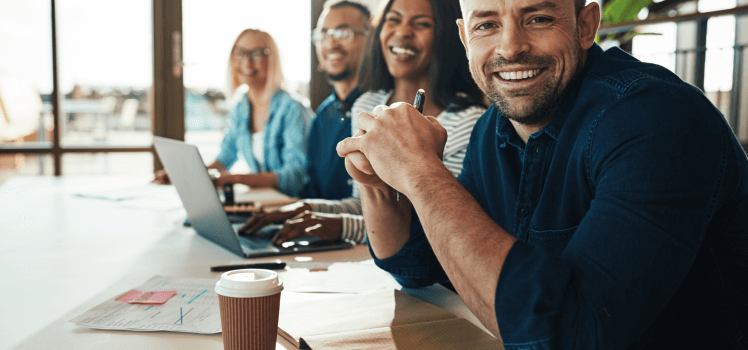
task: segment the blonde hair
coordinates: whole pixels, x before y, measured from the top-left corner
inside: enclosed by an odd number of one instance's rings
[[[230,92],[233,93],[238,87],[242,85],[239,81],[236,71],[235,63],[232,56],[238,42],[244,35],[254,35],[261,39],[267,46],[270,52],[268,59],[268,69],[266,82],[261,95],[263,98],[264,102],[269,102],[278,89],[283,87],[284,83],[284,78],[282,72],[279,55],[279,51],[275,42],[269,34],[259,29],[244,29],[237,37],[231,49],[229,56],[228,73],[228,77]]]

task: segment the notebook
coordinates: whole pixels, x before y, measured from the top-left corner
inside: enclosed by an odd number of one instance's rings
[[[247,258],[293,254],[351,248],[351,243],[340,241],[323,241],[315,236],[306,236],[292,241],[286,242],[280,247],[273,245],[271,241],[273,236],[281,226],[277,225],[267,226],[251,237],[240,236],[237,231],[243,223],[232,224],[229,220],[196,146],[186,144],[180,141],[154,136],[154,146],[159,157],[186,210],[189,221],[198,234],[221,246],[237,255]]]

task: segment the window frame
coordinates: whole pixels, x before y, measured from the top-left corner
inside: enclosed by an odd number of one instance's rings
[[[182,69],[183,64],[181,60],[182,54],[181,36],[182,30],[182,11],[181,0],[152,0],[153,16],[153,87],[154,91],[153,104],[153,135],[180,140],[184,140],[184,91]],[[152,146],[148,147],[106,146],[85,146],[63,147],[60,143],[60,100],[58,58],[57,23],[56,0],[50,0],[51,4],[52,77],[53,89],[51,96],[53,124],[52,142],[41,142],[29,145],[0,144],[0,155],[11,154],[53,155],[54,176],[62,175],[62,156],[71,153],[118,153],[123,152],[132,153],[149,152],[154,155],[154,171],[163,168]]]

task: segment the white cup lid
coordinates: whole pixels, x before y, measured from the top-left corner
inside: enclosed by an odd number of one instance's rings
[[[283,290],[283,284],[277,273],[271,270],[257,269],[243,269],[230,271],[223,273],[220,280],[216,282],[215,291],[217,294],[229,297],[244,298],[260,297],[277,294]]]

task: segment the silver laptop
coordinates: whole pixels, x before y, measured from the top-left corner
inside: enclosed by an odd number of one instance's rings
[[[231,224],[220,200],[197,148],[180,141],[154,136],[154,146],[159,157],[186,210],[189,221],[198,234],[234,253],[245,258],[293,254],[351,248],[352,244],[340,241],[323,241],[315,236],[309,236],[284,243],[282,247],[277,247],[271,243],[272,238],[281,225],[270,225],[251,237],[240,236],[237,231],[243,224]]]

